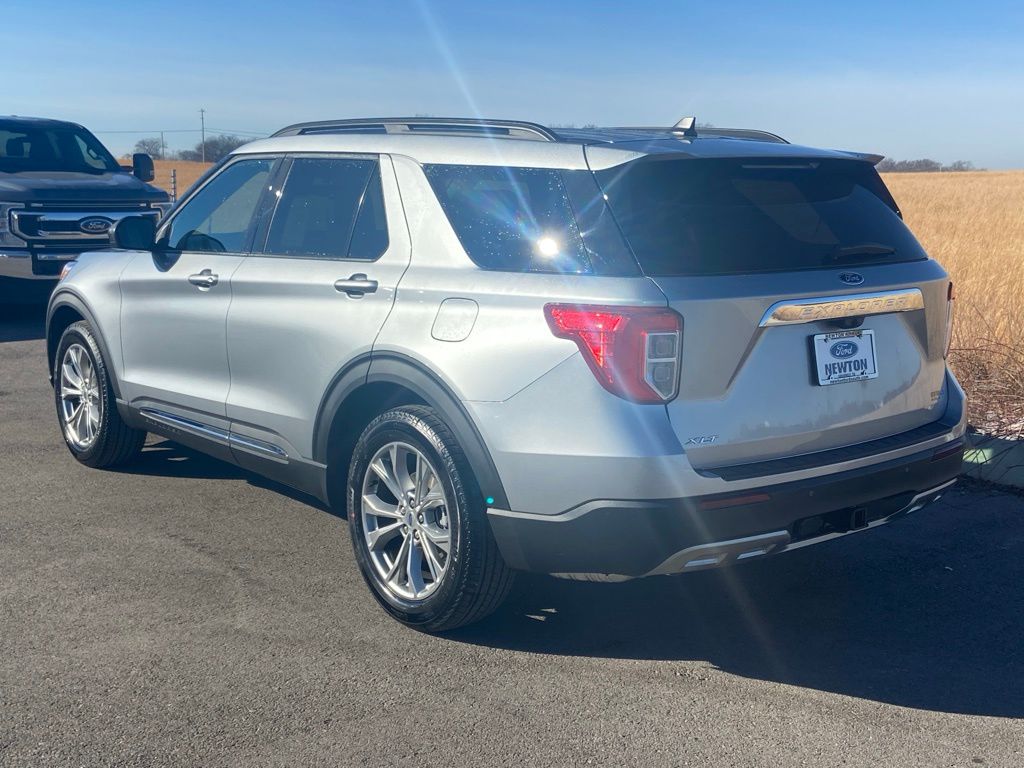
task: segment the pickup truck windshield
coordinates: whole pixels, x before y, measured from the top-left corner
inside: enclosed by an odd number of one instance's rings
[[[41,123],[37,125],[24,121],[0,119],[0,172],[8,173],[65,171],[103,174],[122,170],[111,154],[91,133],[80,127],[68,124]]]
[[[595,173],[625,236],[645,274],[662,276],[728,274],[866,265],[925,259],[926,255],[899,215],[895,204],[874,168],[865,162],[840,160],[662,159],[654,156]]]

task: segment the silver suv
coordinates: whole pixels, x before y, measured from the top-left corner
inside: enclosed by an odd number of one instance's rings
[[[115,224],[112,250],[83,255],[65,274],[49,304],[47,339],[58,418],[71,453],[87,466],[107,467],[133,458],[151,431],[345,507],[356,559],[374,597],[397,620],[432,632],[480,619],[501,602],[517,569],[597,581],[689,572],[801,547],[886,523],[935,501],[958,475],[964,444],[964,395],[946,365],[954,299],[950,279],[910,233],[868,155],[801,147],[761,131],[695,130],[689,118],[673,127],[556,131],[532,123],[449,119],[377,119],[299,124],[239,149],[202,179],[156,230],[151,219],[128,217]]]

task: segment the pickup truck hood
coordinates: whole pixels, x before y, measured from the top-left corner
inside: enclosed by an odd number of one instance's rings
[[[0,203],[120,203],[163,202],[169,199],[167,193],[141,181],[129,173],[115,173],[95,174],[75,172],[48,172],[0,173]]]

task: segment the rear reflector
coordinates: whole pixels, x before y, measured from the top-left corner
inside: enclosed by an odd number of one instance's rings
[[[954,316],[955,299],[956,297],[954,282],[948,283],[947,298],[946,333],[944,345],[944,357],[948,358],[951,349],[951,345],[953,338]]]
[[[753,504],[762,503],[770,500],[770,495],[761,493],[700,501],[699,505],[702,510],[713,510]]]
[[[642,403],[661,403],[673,399],[678,390],[682,344],[682,318],[671,309],[662,307],[627,307],[559,304],[545,305],[546,320],[555,336],[574,341],[599,382],[612,393],[629,400]]]
[[[964,452],[965,445],[963,440],[957,440],[957,441],[949,445],[941,447],[934,452],[931,460],[936,461]]]

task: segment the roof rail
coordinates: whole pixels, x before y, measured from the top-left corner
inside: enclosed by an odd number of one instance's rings
[[[443,118],[424,117],[420,118],[367,118],[334,120],[300,123],[288,126],[274,133],[273,137],[317,134],[346,133],[457,135],[523,139],[555,142],[560,140],[551,130],[539,124],[521,121],[468,118]]]
[[[629,131],[643,133],[669,133],[690,138],[700,135],[706,135],[754,140],[767,142],[789,144],[787,140],[775,134],[765,131],[754,129],[741,129],[704,127],[698,132],[695,125],[690,127],[681,127],[677,126],[667,127],[639,126],[618,126],[609,130]]]
[[[756,140],[774,143],[788,144],[790,142],[774,133],[756,129],[707,128],[705,132],[711,135],[720,136],[728,138],[736,138]]]

